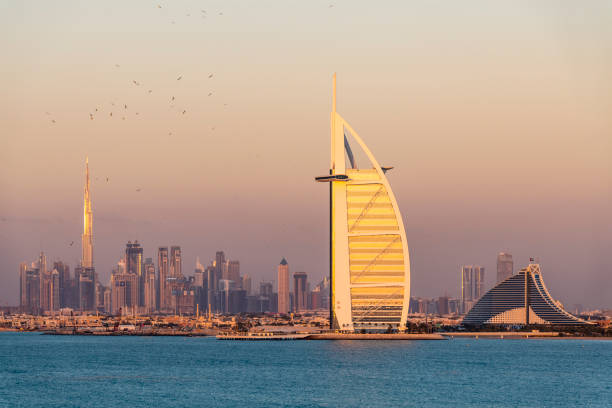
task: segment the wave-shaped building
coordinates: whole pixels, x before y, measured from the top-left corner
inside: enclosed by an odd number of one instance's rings
[[[331,162],[329,175],[315,178],[321,182],[330,182],[330,277],[331,281],[330,324],[332,329],[344,331],[385,329],[389,327],[400,329],[405,327],[408,313],[410,294],[410,273],[408,247],[403,223],[395,197],[385,174],[392,167],[381,167],[361,138],[354,130],[336,111],[336,79],[334,74],[331,122]],[[349,140],[355,141],[369,160],[371,168],[358,168]]]
[[[576,317],[564,310],[563,305],[553,299],[544,283],[540,265],[536,263],[532,263],[517,274],[507,278],[488,291],[472,308],[463,319],[463,324],[476,326],[489,324],[496,325],[556,325],[563,326],[586,325],[590,323]]]

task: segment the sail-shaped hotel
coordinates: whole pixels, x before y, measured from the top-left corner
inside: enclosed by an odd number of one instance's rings
[[[365,330],[377,330],[390,328],[403,329],[406,325],[410,294],[410,271],[408,246],[401,215],[395,197],[385,174],[392,167],[381,167],[371,152],[357,133],[336,111],[336,77],[334,73],[331,121],[331,161],[329,175],[317,177],[317,181],[330,183],[330,277],[331,281],[330,324],[332,329],[349,332]],[[355,141],[370,162],[368,167],[358,168],[349,141]]]

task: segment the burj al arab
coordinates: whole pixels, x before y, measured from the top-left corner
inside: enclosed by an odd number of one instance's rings
[[[393,167],[381,167],[375,157],[355,130],[336,112],[336,77],[334,73],[331,121],[331,157],[329,175],[316,177],[317,181],[330,183],[330,278],[331,282],[330,317],[330,329],[347,332],[383,330],[390,328],[402,330],[406,327],[410,295],[410,274],[409,251],[404,226],[398,205],[386,175]],[[369,162],[363,167],[358,167],[350,142],[356,143]]]

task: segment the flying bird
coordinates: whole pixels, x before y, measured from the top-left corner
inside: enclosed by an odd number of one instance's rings
[[[148,93],[152,93],[152,90],[148,90]]]
[[[110,111],[110,117],[114,116],[113,115],[112,111],[111,113]]]
[[[212,92],[209,92],[208,96],[212,96]]]
[[[141,85],[135,80],[133,80],[133,83],[138,86]]]
[[[182,79],[182,75],[178,77],[177,80],[181,80]]]
[[[213,73],[212,73],[208,75],[208,77],[209,79],[213,77]]]
[[[161,9],[162,8],[161,5],[156,6]]]
[[[124,104],[124,108],[127,109],[127,104]]]
[[[119,64],[115,64],[115,68],[116,66],[117,68],[121,66]]]
[[[137,115],[139,115],[139,112],[134,113]]]
[[[173,97],[172,95],[171,101],[174,101],[175,99],[174,95]]]
[[[74,242],[75,241],[70,241],[72,242],[68,245],[73,246]]]
[[[109,177],[106,177],[106,182],[109,182]]]
[[[93,114],[90,113],[89,116],[90,116],[90,120],[93,120]]]
[[[182,114],[185,114],[186,112],[186,110],[183,110]]]
[[[141,190],[142,189],[138,188],[137,187],[136,192],[140,192]]]
[[[52,123],[56,123],[56,122],[53,118]]]
[[[125,116],[124,117],[123,115],[122,120],[125,120]]]

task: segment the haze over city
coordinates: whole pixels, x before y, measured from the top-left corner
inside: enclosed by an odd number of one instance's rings
[[[6,4],[0,14],[0,40],[5,58],[0,70],[2,139],[0,185],[0,304],[18,304],[18,263],[35,260],[39,251],[75,266],[79,262],[85,156],[89,156],[93,209],[96,271],[106,283],[128,240],[141,241],[146,257],[155,257],[157,246],[181,245],[185,271],[193,271],[197,255],[204,264],[222,249],[255,280],[273,280],[281,257],[287,257],[293,271],[305,270],[315,283],[328,272],[328,189],[312,180],[329,169],[330,74],[339,73],[338,112],[348,117],[383,165],[396,167],[389,175],[403,215],[410,252],[412,293],[417,296],[458,295],[460,265],[485,265],[487,287],[493,286],[497,252],[512,252],[517,270],[537,256],[550,289],[567,306],[611,307],[612,273],[607,256],[612,243],[612,140],[612,83],[609,69],[612,58],[612,30],[608,18],[611,5],[594,1],[587,10],[569,2],[492,4],[487,2],[393,4],[374,8],[364,2],[292,2],[280,3],[196,2],[142,2],[93,4],[28,2]]]

